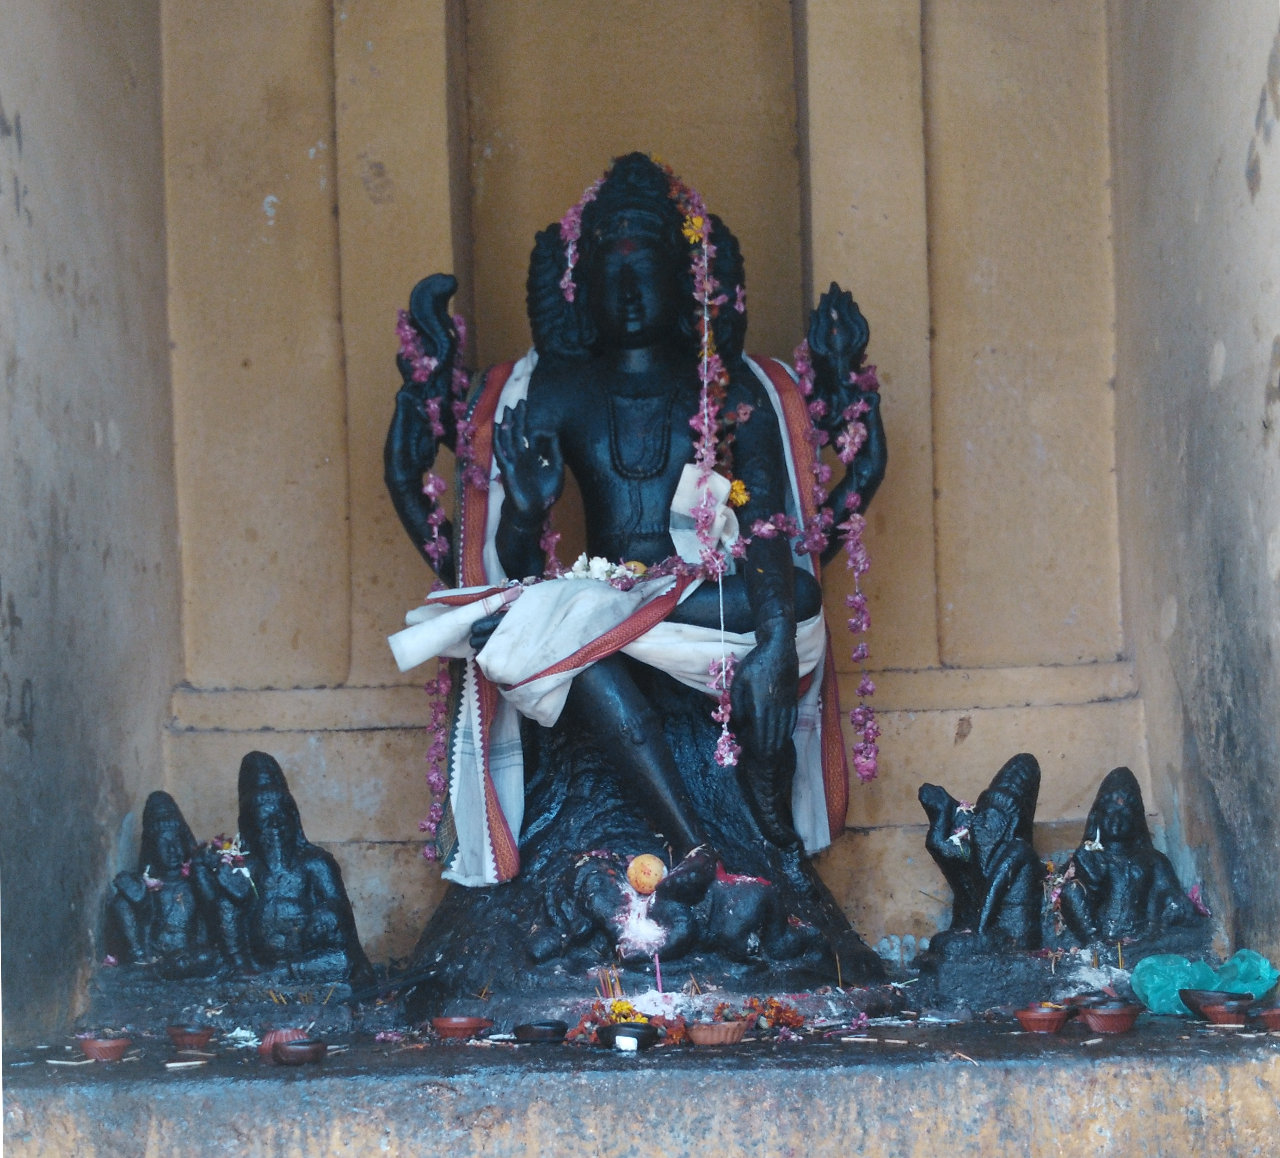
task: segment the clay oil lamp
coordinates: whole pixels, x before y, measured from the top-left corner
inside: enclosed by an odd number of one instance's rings
[[[207,1026],[191,1025],[170,1025],[165,1028],[176,1051],[196,1051],[203,1050],[209,1043],[213,1034],[213,1029]]]
[[[124,1037],[102,1037],[89,1034],[78,1036],[78,1043],[85,1056],[95,1061],[106,1062],[119,1062],[132,1043],[131,1039]]]
[[[548,1020],[516,1025],[512,1032],[517,1042],[528,1044],[551,1044],[563,1042],[568,1030],[568,1024],[561,1020]]]
[[[692,1023],[687,1026],[687,1031],[691,1041],[697,1046],[708,1046],[734,1044],[741,1042],[745,1034],[748,1024],[746,1018],[734,1021]]]
[[[1049,1002],[1039,1002],[1015,1011],[1015,1015],[1022,1028],[1029,1033],[1050,1034],[1059,1033],[1072,1013],[1072,1009]]]
[[[322,1040],[303,1037],[300,1038],[278,1041],[273,1045],[273,1060],[278,1064],[293,1066],[322,1062],[327,1052],[327,1044]]]
[[[1253,999],[1251,995],[1233,996],[1222,994],[1218,1000],[1202,1002],[1201,1009],[1203,1015],[1212,1025],[1243,1026],[1247,1020]]]
[[[1280,1006],[1272,1006],[1253,1010],[1253,1016],[1255,1023],[1269,1031],[1280,1030]]]
[[[1081,1009],[1080,1015],[1090,1030],[1096,1033],[1107,1034],[1117,1034],[1131,1031],[1138,1015],[1142,1010],[1142,1006],[1113,999],[1102,1003],[1087,1005]]]
[[[1253,1001],[1252,996],[1247,993],[1196,989],[1179,989],[1178,994],[1180,999],[1193,1015],[1209,1021],[1205,1008],[1207,1005],[1218,1004],[1234,1000]]]
[[[431,1026],[441,1038],[452,1040],[461,1040],[473,1037],[483,1031],[492,1027],[494,1023],[490,1018],[453,1016],[432,1018]]]
[[[306,1030],[294,1027],[268,1029],[262,1036],[258,1049],[260,1056],[269,1062],[275,1062],[274,1050],[277,1043],[308,1038],[308,1034]]]
[[[613,1048],[626,1053],[634,1053],[646,1050],[656,1044],[661,1035],[659,1028],[646,1022],[619,1022],[621,1023],[602,1025],[597,1031],[597,1043],[602,1046]]]

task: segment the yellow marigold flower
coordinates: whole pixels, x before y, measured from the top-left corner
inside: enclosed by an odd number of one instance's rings
[[[705,222],[701,215],[690,215],[685,218],[682,229],[685,238],[691,245],[702,241]]]
[[[638,1012],[630,1001],[616,998],[610,1005],[609,1019],[611,1023],[638,1022],[647,1022],[647,1018]]]
[[[727,503],[732,507],[739,508],[746,505],[750,500],[751,496],[745,485],[741,479],[732,479]]]

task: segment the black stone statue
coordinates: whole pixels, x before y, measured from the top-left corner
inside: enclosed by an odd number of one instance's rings
[[[207,884],[200,866],[195,863],[196,841],[174,799],[164,791],[150,793],[143,810],[141,844],[137,871],[119,873],[113,881],[113,893],[108,903],[108,946],[125,964],[153,966],[165,978],[205,977],[216,970],[220,961],[210,945],[202,901],[203,884]]]
[[[732,728],[742,749],[736,773],[710,759],[716,742],[707,696],[618,651],[576,673],[561,716],[551,728],[523,722],[526,792],[519,875],[503,892],[453,889],[425,934],[418,955],[441,995],[465,973],[498,984],[524,949],[533,962],[571,957],[583,965],[629,952],[620,924],[626,859],[648,851],[670,859],[672,867],[647,914],[667,957],[706,951],[740,963],[801,959],[837,975],[830,958],[841,955],[845,978],[874,973],[878,963],[853,932],[805,860],[791,810],[799,687],[796,624],[819,613],[822,593],[812,574],[796,566],[789,535],[755,535],[723,587],[706,581],[667,616],[667,621],[755,635],[731,685]],[[494,541],[501,568],[510,577],[541,576],[547,564],[544,529],[570,470],[584,497],[587,555],[655,567],[676,555],[670,528],[673,497],[695,450],[702,342],[684,210],[672,195],[672,176],[644,155],[619,158],[582,211],[575,250],[556,224],[537,236],[528,278],[528,308],[537,357],[525,398],[506,410],[488,431],[505,493]],[[432,371],[420,382],[407,360],[385,449],[386,480],[396,509],[410,537],[445,581],[455,581],[454,558],[426,548],[454,534],[422,489],[440,444],[464,451],[466,419],[450,409],[448,392],[458,348],[446,304],[457,287],[454,278],[436,274],[414,289],[409,313]],[[787,508],[784,430],[743,352],[746,322],[742,258],[735,237],[712,215],[710,274],[725,293],[707,318],[724,371],[716,427],[746,501],[735,513],[743,530]],[[833,431],[851,403],[866,403],[867,441],[825,501],[839,523],[852,495],[864,511],[883,476],[887,456],[877,394],[854,386],[870,333],[852,298],[833,284],[814,312],[809,335],[820,424]],[[481,654],[503,616],[502,610],[476,624],[470,642]],[[468,940],[477,921],[507,956],[490,967],[488,950]],[[473,384],[469,414],[480,411],[492,374]],[[654,946],[646,943],[630,955],[646,960]]]
[[[998,948],[1039,949],[1041,942],[1041,913],[1045,868],[1032,846],[1032,831],[1041,773],[1035,757],[1025,753],[1014,756],[1001,768],[973,806],[964,806],[939,786],[924,783],[917,794],[930,822],[925,845],[954,892],[951,928],[935,937],[930,948],[938,953],[964,948],[987,950]]]
[[[1189,927],[1203,920],[1179,883],[1167,856],[1154,847],[1137,778],[1126,766],[1111,770],[1101,785],[1088,816],[1082,841],[1070,860],[1059,900],[1060,912],[1067,927],[1081,943],[1151,940],[1172,927]]]
[[[375,977],[361,947],[339,867],[331,855],[306,840],[296,803],[279,763],[269,754],[254,751],[244,756],[238,777],[239,831],[245,854],[239,864],[209,848],[204,851],[205,867],[210,876],[223,952],[238,970],[248,973],[280,969],[289,978],[318,981],[349,980],[355,989],[372,984]]]

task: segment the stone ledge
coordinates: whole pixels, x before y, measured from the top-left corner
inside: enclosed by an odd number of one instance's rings
[[[11,1055],[5,1069],[5,1144],[15,1158],[74,1153],[84,1158],[237,1153],[272,1156],[367,1154],[602,1155],[984,1155],[1239,1155],[1275,1153],[1276,1103],[1280,1095],[1280,1039],[1242,1039],[1169,1019],[1144,1019],[1135,1034],[1092,1040],[1073,1027],[1056,1039],[1014,1034],[1011,1025],[875,1027],[869,1035],[903,1041],[788,1045],[759,1042],[716,1050],[662,1049],[630,1059],[590,1047],[475,1048],[438,1046],[403,1052],[365,1042],[315,1068],[291,1070],[265,1066],[254,1056],[219,1057],[204,1070],[165,1072],[155,1043],[139,1063],[55,1070],[40,1063],[19,1069],[11,1063],[43,1055]]]
[[[304,689],[175,689],[171,702],[172,726],[177,731],[307,731],[420,728],[427,717],[426,697],[420,682],[379,687],[339,687]],[[1130,662],[1003,668],[888,670],[872,673],[877,684],[876,707],[883,711],[937,711],[1088,704],[1129,698],[1137,694],[1136,678]],[[858,675],[841,673],[842,700],[853,701]]]

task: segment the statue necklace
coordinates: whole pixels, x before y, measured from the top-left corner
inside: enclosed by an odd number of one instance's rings
[[[666,470],[670,452],[672,411],[679,388],[674,386],[664,395],[624,396],[623,430],[620,435],[616,396],[612,390],[606,391],[610,455],[613,468],[620,477],[633,481],[652,480]],[[637,445],[640,452],[627,457],[624,447]]]

